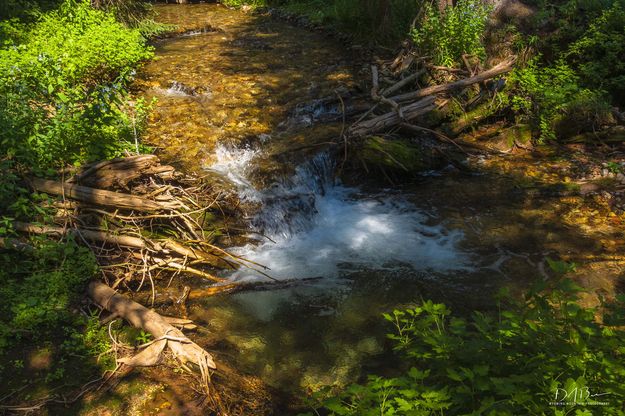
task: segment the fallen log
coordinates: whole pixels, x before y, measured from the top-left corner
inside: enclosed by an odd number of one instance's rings
[[[400,90],[407,85],[418,80],[427,70],[423,67],[422,69],[410,75],[399,81],[393,85],[383,90],[381,93],[382,96],[387,97],[391,94],[395,92]]]
[[[147,155],[140,155],[127,157],[123,157],[111,159],[85,166],[82,171],[75,176],[72,181],[78,182],[99,171],[110,170],[125,170],[131,168],[138,168],[136,167],[144,168],[158,164],[158,156],[149,154]]]
[[[436,108],[435,101],[437,97],[429,96],[409,105],[402,107],[403,120],[400,116],[397,111],[393,111],[369,120],[365,120],[354,124],[348,130],[348,135],[355,137],[363,136],[381,131],[405,121],[409,121],[421,115],[428,113]]]
[[[97,163],[89,166],[80,173],[71,178],[66,182],[71,183],[77,183],[81,185],[86,186],[103,189],[118,188],[126,189],[131,181],[144,176],[170,174],[174,173],[174,168],[166,165],[160,165],[159,159],[154,155],[141,155],[114,159]]]
[[[492,68],[474,76],[456,81],[451,83],[436,85],[410,92],[390,97],[391,100],[397,102],[405,102],[428,96],[455,91],[489,79],[508,72],[512,70],[517,57],[511,57]]]
[[[212,355],[193,342],[158,313],[143,306],[125,297],[101,282],[94,281],[89,284],[87,293],[92,300],[106,310],[124,319],[135,327],[150,333],[154,338],[145,349],[133,357],[118,359],[118,362],[131,366],[150,366],[158,364],[162,358],[162,353],[167,346],[178,360],[183,364],[193,363],[199,367],[203,382],[207,385],[209,380],[209,369],[216,369]]]
[[[113,234],[101,231],[79,229],[40,225],[15,221],[12,223],[15,230],[23,233],[56,235],[60,236],[67,235],[71,235],[79,239],[84,239],[88,241],[104,243],[124,247],[161,252],[165,252],[172,251],[183,257],[195,260],[214,260],[219,257],[201,250],[195,249],[184,246],[171,240],[160,240],[154,241],[132,236],[120,234]]]
[[[148,248],[146,241],[140,238],[131,236],[110,234],[102,231],[87,230],[49,226],[40,225],[15,221],[12,226],[16,231],[33,234],[45,234],[62,236],[65,235],[70,235],[93,242],[99,242],[126,247],[144,249]]]
[[[7,238],[0,237],[0,249],[14,250],[15,251],[29,252],[33,250],[32,246],[17,239]]]
[[[133,195],[92,188],[69,183],[64,183],[32,177],[29,181],[31,187],[36,191],[56,195],[86,203],[120,209],[125,209],[146,212],[152,212],[176,209],[177,205],[161,201],[155,201]]]

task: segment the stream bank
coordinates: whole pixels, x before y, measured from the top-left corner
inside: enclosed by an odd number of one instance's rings
[[[157,60],[147,66],[138,87],[159,99],[146,141],[156,146],[167,163],[223,180],[225,188],[249,204],[247,223],[270,238],[239,246],[240,253],[268,265],[277,278],[300,278],[299,282],[281,288],[208,297],[188,303],[189,317],[208,330],[193,338],[223,361],[249,375],[250,386],[271,386],[254,390],[260,403],[254,414],[286,414],[305,410],[300,399],[306,392],[327,385],[342,386],[369,371],[379,372],[393,364],[385,352],[384,333],[388,331],[379,314],[429,298],[444,302],[461,311],[492,307],[492,294],[505,287],[520,292],[537,278],[549,278],[544,258],[560,258],[578,263],[577,277],[592,293],[596,288],[610,294],[619,289],[623,277],[622,214],[607,202],[602,188],[585,192],[577,181],[599,179],[596,172],[581,172],[594,155],[573,147],[565,158],[545,147],[531,152],[521,149],[489,157],[469,157],[464,170],[443,163],[442,169],[425,170],[389,190],[385,179],[351,173],[338,180],[334,174],[342,159],[322,150],[327,139],[340,132],[341,123],[319,123],[319,117],[336,111],[315,105],[315,101],[342,87],[354,88],[360,65],[353,66],[340,47],[302,29],[212,5],[160,6],[156,9],[172,24],[177,19],[199,19],[218,30],[163,41],[157,45]],[[182,408],[172,397],[192,397],[192,393],[161,379],[152,396],[147,395],[144,410],[175,414]],[[185,284],[201,290],[197,281],[184,276],[171,290],[181,290]],[[227,276],[235,281],[263,278],[244,271]],[[314,144],[304,152],[284,151]],[[159,372],[148,370],[148,380]],[[229,245],[241,243],[233,238]],[[571,173],[580,170],[578,179]]]

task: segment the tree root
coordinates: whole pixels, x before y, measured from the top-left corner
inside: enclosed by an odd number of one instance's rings
[[[188,364],[194,364],[200,372],[202,385],[207,391],[210,380],[210,370],[217,368],[213,358],[209,353],[186,337],[182,332],[159,314],[125,297],[101,282],[94,281],[89,284],[87,291],[90,298],[97,304],[108,311],[124,319],[135,327],[144,330],[153,336],[154,340],[145,345],[143,350],[134,356],[121,358],[116,361],[132,367],[141,366],[152,366],[161,362],[163,352],[167,347],[182,365],[188,368]]]

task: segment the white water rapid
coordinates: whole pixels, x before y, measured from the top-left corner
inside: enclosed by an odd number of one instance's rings
[[[268,267],[268,274],[277,279],[320,277],[334,278],[350,272],[364,269],[379,270],[410,266],[415,270],[434,270],[438,271],[467,270],[468,257],[456,247],[463,234],[459,231],[450,231],[441,226],[426,225],[428,217],[406,201],[394,196],[365,195],[358,189],[335,184],[333,179],[334,163],[328,154],[322,152],[308,162],[298,167],[291,178],[276,183],[267,189],[256,190],[249,179],[251,167],[260,150],[248,149],[229,149],[221,145],[216,152],[217,161],[210,168],[226,177],[236,185],[240,198],[252,202],[260,203],[262,207],[252,221],[253,228],[272,239],[235,249],[237,254]],[[257,280],[263,277],[253,270],[242,268],[231,276],[232,280]]]

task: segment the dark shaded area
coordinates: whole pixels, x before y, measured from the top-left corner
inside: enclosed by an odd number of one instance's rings
[[[51,10],[57,7],[63,0],[3,0],[0,4],[0,20],[5,19],[18,18],[28,20],[34,19],[37,15],[39,13]]]

